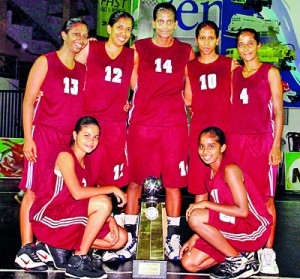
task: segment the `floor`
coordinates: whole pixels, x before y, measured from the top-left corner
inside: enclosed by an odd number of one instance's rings
[[[47,272],[31,273],[14,269],[14,258],[20,246],[19,219],[19,205],[13,198],[18,189],[17,188],[18,181],[11,179],[1,179],[0,182],[0,269],[0,278],[6,279],[10,278],[31,279],[60,279],[65,278],[64,272],[53,270],[48,270]],[[275,246],[274,248],[277,253],[277,261],[280,272],[280,278],[300,278],[300,215],[300,193],[284,191],[283,187],[279,187],[276,198],[277,218],[277,228]],[[167,279],[184,279],[209,278],[209,272],[189,273],[184,270],[181,265],[167,262]],[[132,260],[115,266],[102,265],[103,269],[108,273],[108,278],[112,279],[121,278],[123,279],[132,278]],[[191,234],[187,225],[182,217],[181,225],[182,235],[182,240],[185,241]],[[183,216],[188,204],[193,201],[193,197],[183,191],[183,205],[182,216]],[[264,278],[260,276],[254,276],[257,278]]]

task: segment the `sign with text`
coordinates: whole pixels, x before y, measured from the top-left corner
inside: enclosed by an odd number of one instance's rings
[[[285,152],[285,189],[288,190],[300,191],[300,152]]]

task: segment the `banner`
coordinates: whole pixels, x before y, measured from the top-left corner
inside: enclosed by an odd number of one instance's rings
[[[22,176],[23,166],[23,157],[24,159],[23,151],[23,147],[24,139],[18,138],[0,138],[0,178],[17,178]]]
[[[97,35],[103,37],[108,37],[107,29],[107,25],[110,17],[114,12],[121,11],[125,11],[129,13],[131,12],[131,0],[98,0],[97,17]],[[137,2],[139,1],[135,1],[133,2]]]

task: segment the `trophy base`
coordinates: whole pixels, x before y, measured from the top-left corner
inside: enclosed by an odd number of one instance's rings
[[[147,279],[156,278],[160,278],[164,279],[167,278],[167,261],[149,260],[133,260],[133,267],[132,278],[149,278]]]

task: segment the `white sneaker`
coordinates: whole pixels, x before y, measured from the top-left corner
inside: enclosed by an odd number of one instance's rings
[[[52,255],[50,254],[46,248],[44,243],[40,242],[39,241],[36,245],[36,254],[41,261],[45,263],[49,266],[54,266],[53,259]]]
[[[268,275],[278,275],[279,273],[278,264],[277,266],[276,259],[276,255],[275,251],[271,248],[264,248],[262,251],[261,257],[262,265],[260,271],[260,273]]]
[[[170,240],[168,237],[166,240],[166,246],[165,253],[169,260],[174,261],[180,261],[179,254],[181,248],[180,241],[180,236],[175,234],[173,234]]]
[[[119,256],[115,253],[117,252],[111,251],[105,251],[104,253],[103,251],[102,258],[102,262],[106,263],[110,263],[119,261]]]
[[[137,248],[137,239],[136,237],[132,238],[132,234],[130,233],[128,233],[128,240],[124,248],[120,250],[119,249],[116,253],[121,261],[125,261],[131,259],[136,252]]]

